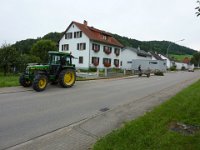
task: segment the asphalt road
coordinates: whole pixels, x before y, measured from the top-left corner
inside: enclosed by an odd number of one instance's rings
[[[77,82],[72,88],[66,89],[61,88],[58,86],[48,86],[45,92],[36,92],[28,88],[28,91],[21,91],[22,87],[15,88],[17,92],[10,92],[8,87],[4,92],[0,92],[0,149],[4,149],[43,135],[74,123],[86,118],[99,114],[101,109],[105,107],[111,109],[129,102],[137,100],[164,89],[185,81],[200,78],[200,71],[193,72],[166,73],[164,77],[154,76],[149,77],[151,78],[141,77],[142,78],[134,77],[123,79],[112,79],[88,81]]]

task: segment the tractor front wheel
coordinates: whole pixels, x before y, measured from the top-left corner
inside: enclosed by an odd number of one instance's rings
[[[59,83],[62,87],[66,88],[71,87],[74,85],[76,78],[75,70],[71,69],[65,69],[67,70],[62,70],[59,76]]]
[[[40,74],[36,76],[33,83],[33,89],[38,92],[45,90],[46,87],[48,83],[47,76],[45,75],[40,75]]]
[[[19,79],[19,82],[21,86],[26,87],[30,87],[32,84],[31,80],[24,78],[24,75],[21,75]]]

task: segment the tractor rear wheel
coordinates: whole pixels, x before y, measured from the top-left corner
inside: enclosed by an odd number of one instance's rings
[[[66,88],[71,87],[74,85],[76,78],[75,70],[71,69],[65,69],[67,70],[62,70],[59,76],[59,83],[62,87]]]
[[[31,80],[24,78],[24,75],[21,75],[19,79],[19,82],[21,86],[26,87],[30,87],[32,84]]]
[[[40,75],[40,74],[36,76],[33,83],[33,89],[38,92],[45,90],[46,87],[48,83],[47,76],[45,75]]]

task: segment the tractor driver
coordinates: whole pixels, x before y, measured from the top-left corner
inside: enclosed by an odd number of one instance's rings
[[[60,61],[62,66],[66,65],[66,61],[65,57],[61,57],[61,60]]]

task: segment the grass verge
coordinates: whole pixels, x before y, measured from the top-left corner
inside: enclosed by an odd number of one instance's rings
[[[0,76],[0,87],[7,87],[18,86],[19,84],[19,75],[16,75],[10,74],[6,76],[3,76],[1,73]]]
[[[181,61],[183,61],[185,57],[187,57],[191,59],[192,57],[192,55],[174,55],[172,54],[169,56],[175,58],[175,60],[183,62]]]
[[[200,80],[193,84],[179,93],[175,96],[166,102],[157,107],[152,111],[145,114],[144,116],[125,124],[123,128],[117,130],[112,132],[112,133],[101,139],[94,145],[93,150],[117,150],[154,149],[186,149],[184,150],[193,149],[200,149],[200,130],[199,132],[200,122]],[[192,134],[186,134],[177,130],[171,130],[170,126],[175,123],[180,123],[197,127],[198,129]]]

